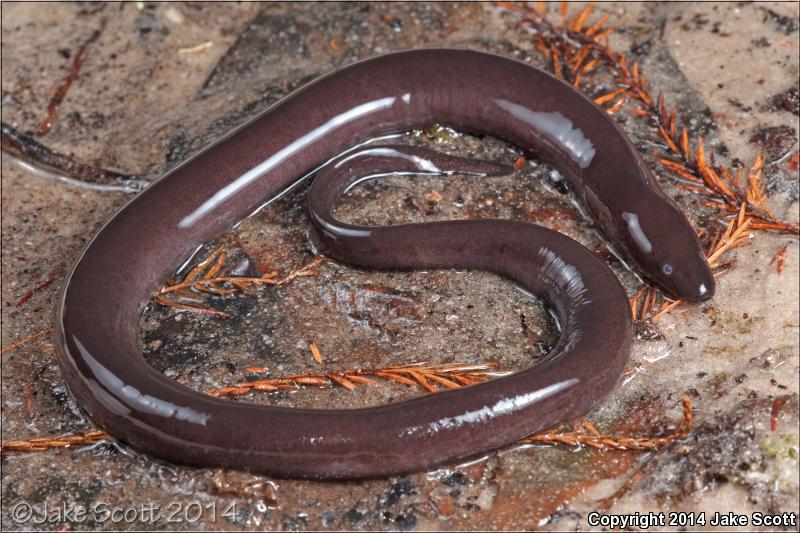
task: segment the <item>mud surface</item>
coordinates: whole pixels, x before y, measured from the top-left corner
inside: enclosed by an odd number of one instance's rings
[[[604,432],[626,436],[670,434],[681,420],[681,396],[691,395],[696,416],[690,437],[658,453],[527,446],[498,451],[469,463],[403,477],[352,483],[277,480],[242,472],[184,468],[155,460],[113,442],[2,458],[2,529],[57,528],[59,523],[16,522],[12,511],[25,502],[39,522],[62,506],[139,509],[130,523],[95,518],[69,526],[75,529],[170,527],[176,529],[585,529],[588,512],[704,511],[780,513],[798,508],[798,239],[763,232],[733,254],[735,267],[719,280],[716,298],[640,326],[628,377],[589,420]],[[546,67],[530,36],[501,10],[486,4],[37,4],[2,4],[2,121],[28,134],[38,129],[54,90],[69,70],[73,54],[95,30],[100,30],[48,133],[37,141],[94,165],[152,179],[312,78],[363,57],[408,47],[447,46],[487,50]],[[451,270],[405,273],[361,271],[329,260],[315,277],[301,277],[283,286],[222,298],[203,295],[203,304],[232,315],[227,319],[150,305],[139,322],[146,360],[166,375],[200,392],[254,378],[246,369],[258,366],[266,376],[388,366],[403,363],[490,363],[508,371],[530,365],[553,345],[558,334],[545,308],[501,278],[486,273]],[[770,207],[781,219],[798,220],[797,138],[798,12],[796,4],[608,4],[599,6],[593,18],[608,12],[616,29],[611,44],[639,63],[653,86],[663,90],[695,137],[703,136],[716,160],[743,166],[764,152]],[[81,189],[24,172],[4,156],[2,168],[2,338],[4,347],[50,325],[61,282],[87,240],[130,195]],[[387,178],[355,189],[337,205],[340,219],[375,224],[467,218],[504,218],[544,224],[578,240],[610,264],[631,295],[640,283],[607,250],[592,226],[572,207],[570,194],[551,182],[551,168],[530,160],[509,177]],[[96,428],[69,397],[47,337],[2,356],[2,440],[81,433]],[[231,267],[249,275],[292,271],[316,256],[306,236],[304,187],[206,245],[198,259],[220,246],[232,254]],[[336,387],[244,395],[234,400],[300,407],[355,407],[399,400],[423,393],[421,388],[383,382],[350,390]],[[432,126],[391,141],[426,145],[450,153],[515,163],[520,153],[505,143]],[[656,139],[646,122],[624,111],[615,115],[698,229],[716,230],[713,211],[699,204],[695,195],[679,190],[652,160]],[[592,95],[610,81],[600,72],[586,83]],[[786,245],[782,273],[769,261]],[[17,306],[28,290],[49,279],[49,283]],[[320,347],[322,363],[314,361],[309,342]],[[159,521],[145,511],[151,504],[161,509]]]

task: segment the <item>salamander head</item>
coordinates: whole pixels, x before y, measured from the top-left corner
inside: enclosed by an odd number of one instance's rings
[[[695,232],[678,208],[658,195],[652,201],[643,203],[643,207],[637,211],[623,211],[619,213],[618,227],[628,255],[647,276],[671,296],[691,302],[701,302],[709,299],[714,295],[715,281],[705,256],[701,249]]]

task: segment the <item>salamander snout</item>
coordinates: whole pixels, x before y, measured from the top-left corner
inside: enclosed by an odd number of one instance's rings
[[[659,275],[653,276],[654,280],[673,296],[694,303],[705,301],[713,297],[715,290],[715,279],[704,255],[698,251],[694,258],[680,254],[680,257],[667,259],[662,262]]]
[[[634,212],[622,212],[620,224],[627,246],[627,253],[643,273],[671,296],[691,302],[701,302],[713,297],[715,290],[715,280],[705,256],[702,251],[695,232],[677,208],[669,203],[657,198],[658,202],[651,202],[646,211]]]

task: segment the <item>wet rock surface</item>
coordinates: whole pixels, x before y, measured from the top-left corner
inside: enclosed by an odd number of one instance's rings
[[[792,511],[798,507],[798,251],[796,238],[761,233],[735,253],[736,266],[721,279],[714,300],[638,326],[630,373],[608,401],[587,417],[605,432],[627,436],[668,434],[680,423],[680,397],[689,393],[697,410],[690,436],[661,453],[518,446],[426,473],[354,483],[278,480],[244,472],[186,468],[161,462],[114,443],[3,458],[2,528],[47,527],[15,522],[10,510],[21,501],[32,504],[37,519],[58,505],[136,507],[152,503],[162,508],[157,527],[244,529],[585,529],[588,511]],[[501,11],[486,4],[154,4],[36,5],[3,4],[3,121],[26,133],[35,131],[78,46],[96,29],[101,29],[49,132],[36,140],[95,165],[153,178],[319,74],[361,58],[406,47],[449,46],[488,50],[545,67],[529,36]],[[411,363],[493,363],[507,371],[532,364],[555,343],[557,332],[544,306],[493,274],[453,270],[402,273],[363,271],[330,260],[318,268],[320,275],[229,297],[203,296],[205,304],[231,315],[227,318],[179,311],[152,303],[141,318],[141,343],[148,362],[167,376],[202,392],[250,379],[247,368],[262,367],[269,376]],[[612,45],[639,61],[652,86],[663,89],[695,136],[704,136],[718,159],[744,165],[764,151],[771,208],[782,218],[797,221],[797,5],[788,4],[611,4],[597,8],[612,15],[616,30]],[[61,282],[87,241],[129,196],[75,188],[24,172],[3,157],[2,337],[4,346],[50,325]],[[530,160],[509,177],[391,177],[359,186],[337,204],[339,218],[357,223],[384,224],[466,218],[504,218],[543,224],[574,237],[609,263],[630,294],[639,286],[636,277],[612,257],[594,230],[550,180],[551,168]],[[69,396],[47,339],[3,355],[2,438],[8,440],[82,432],[95,427]],[[229,268],[238,275],[286,274],[316,256],[306,236],[305,188],[299,189],[205,246],[200,258],[220,246],[230,253]],[[383,382],[375,386],[315,388],[240,396],[234,400],[298,407],[355,407],[395,401],[423,393],[418,388]],[[456,154],[515,163],[520,152],[503,142],[432,127],[394,139]],[[715,221],[693,194],[678,190],[653,162],[654,138],[646,122],[622,111],[615,116],[697,228],[713,230]],[[96,529],[149,527],[142,515],[130,524],[92,519],[74,527]],[[50,278],[52,282],[18,306],[17,302],[32,287]],[[782,274],[769,260],[788,245]],[[640,467],[643,474],[629,491],[618,491]],[[600,91],[608,81],[601,72],[587,84]],[[322,351],[321,365],[311,356],[311,341]]]

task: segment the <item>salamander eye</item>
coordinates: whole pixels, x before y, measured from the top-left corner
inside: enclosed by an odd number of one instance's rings
[[[665,275],[670,276],[673,272],[673,268],[671,264],[667,263],[664,263],[662,267],[662,271]]]

